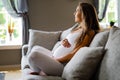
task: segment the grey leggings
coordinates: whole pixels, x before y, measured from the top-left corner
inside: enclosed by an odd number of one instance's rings
[[[61,75],[63,71],[63,67],[64,68],[63,64],[59,62],[52,58],[52,51],[49,50],[43,47],[39,46],[34,46],[31,51],[28,55],[28,61],[31,69],[36,72],[40,72],[41,70],[45,72],[46,74],[56,76],[61,76]]]

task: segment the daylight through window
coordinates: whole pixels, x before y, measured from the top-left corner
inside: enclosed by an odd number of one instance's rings
[[[4,7],[1,1],[1,0],[0,1],[0,46],[7,45],[21,45],[22,43],[22,24],[21,26],[22,22],[22,19],[19,17],[14,17],[10,16]]]
[[[115,26],[118,26],[118,14],[117,10],[118,12],[117,8],[118,10],[117,5],[117,0],[109,0],[109,2],[106,13],[105,18],[99,23],[103,26],[101,27],[107,28],[110,24],[111,20],[113,22],[115,22]],[[98,3],[102,4],[103,3],[102,0],[100,0],[100,2]],[[101,7],[100,5],[99,7]]]

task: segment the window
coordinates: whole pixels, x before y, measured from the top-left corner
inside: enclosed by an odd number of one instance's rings
[[[117,8],[118,10],[117,5],[117,0],[109,0],[109,3],[107,9],[106,14],[104,18],[100,23],[101,24],[103,28],[107,28],[110,24],[111,21],[115,22],[115,26],[117,26],[118,25],[117,18],[118,20],[118,16],[117,12],[118,14],[117,10],[118,12]],[[100,2],[102,5],[102,0],[100,0],[99,4]],[[99,6],[100,8],[102,7],[100,6]]]
[[[13,17],[9,15],[2,3],[1,0],[0,1],[0,46],[4,46],[17,45],[22,45],[22,24],[21,26],[22,23],[22,19],[19,17]]]

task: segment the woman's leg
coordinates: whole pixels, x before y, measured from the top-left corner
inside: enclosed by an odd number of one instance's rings
[[[43,71],[48,75],[52,75],[55,76],[53,75],[57,76],[61,76],[64,66],[59,62],[53,59],[52,56],[52,52],[42,47],[34,47],[31,52],[28,56],[28,59],[30,66],[31,69],[36,72],[40,72],[42,70]]]

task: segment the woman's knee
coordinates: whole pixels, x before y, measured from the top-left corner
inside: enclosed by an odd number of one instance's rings
[[[31,51],[31,52],[28,56],[28,60],[30,63],[31,59],[33,61],[37,59],[38,58],[38,54],[40,54],[36,51]]]
[[[31,51],[35,51],[39,50],[40,46],[36,46],[38,45],[34,46],[33,47],[31,50]]]

